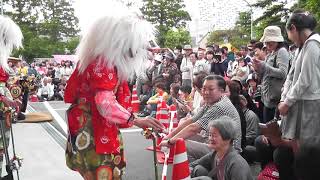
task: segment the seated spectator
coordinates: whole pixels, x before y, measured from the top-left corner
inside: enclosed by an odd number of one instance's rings
[[[143,83],[142,82],[142,86],[141,88],[142,92],[139,97],[140,103],[140,105],[144,106],[152,95],[152,86],[150,82],[148,81]]]
[[[231,180],[235,179],[240,180],[253,180],[250,168],[248,164],[239,154],[233,147],[232,145],[237,136],[237,131],[235,123],[231,118],[226,116],[223,116],[218,119],[209,123],[209,142],[208,146],[214,151],[212,151],[198,160],[191,164],[192,173],[191,174],[193,180],[213,179],[214,180]]]
[[[154,96],[150,97],[146,104],[147,104],[146,107],[147,111],[152,115],[150,116],[154,116],[156,115],[157,105],[158,102],[164,100],[162,101],[167,101],[169,97],[168,93],[165,91],[166,87],[166,84],[162,82],[157,82],[155,85],[155,90],[156,94]]]
[[[233,81],[226,81],[227,85],[226,92],[225,91],[226,96],[228,96],[231,102],[236,109],[240,117],[241,127],[241,143],[243,149],[246,145],[246,122],[245,118],[244,113],[241,106],[240,99],[241,87],[237,82]]]
[[[31,63],[30,67],[28,69],[28,76],[34,75],[36,78],[38,75],[38,73],[36,69],[35,68],[35,63]]]
[[[259,88],[258,83],[257,85],[257,80],[255,76],[255,74],[249,74],[248,79],[247,78],[246,82],[248,86],[248,93],[251,98],[254,99],[257,93],[260,93],[258,88]]]
[[[198,112],[198,111],[203,103],[203,98],[201,94],[201,90],[203,85],[204,78],[209,74],[207,73],[203,71],[202,71],[198,73],[194,76],[193,83],[193,88],[191,94],[191,95],[193,98],[193,112],[192,110],[191,115],[193,115]]]
[[[28,72],[28,68],[29,68],[27,63],[24,61],[22,62],[20,62],[20,68],[18,70],[19,75],[23,76],[27,76]]]
[[[259,119],[257,115],[251,110],[247,108],[247,102],[246,98],[242,95],[240,95],[240,102],[242,109],[243,110],[246,122],[246,145],[254,145],[254,142],[259,133],[258,130],[259,126],[258,128]]]
[[[68,84],[67,83],[67,79],[68,80],[66,77],[62,76],[61,79],[60,83],[64,85]]]
[[[260,121],[258,116],[251,110],[247,108],[247,99],[242,95],[240,95],[240,101],[241,107],[243,111],[246,123],[246,139],[245,143],[246,143],[241,154],[244,158],[250,164],[256,161],[257,160],[257,156],[256,149],[254,145],[255,140],[259,133],[258,130],[258,124]]]
[[[245,89],[241,82],[239,78],[235,76],[235,77],[232,78],[231,81],[236,82],[240,87],[240,93],[238,93],[242,95],[246,98],[247,102],[247,105],[248,109],[249,109],[256,113],[261,121],[262,117],[262,110],[260,114],[260,110],[257,107],[256,105],[251,98],[248,93]],[[261,113],[261,117],[260,115]]]
[[[52,82],[52,78],[48,77],[46,77],[47,81],[47,83],[51,88],[53,92],[55,88],[55,86]]]
[[[262,86],[258,85],[257,86],[258,80],[255,73],[251,73],[253,74],[250,74],[246,82],[248,85],[248,94],[252,100],[255,105],[257,109],[255,113],[258,115],[259,119],[262,119],[263,117],[263,104],[261,100],[261,87]]]
[[[37,94],[40,100],[45,101],[51,99],[54,94],[54,92],[52,88],[48,83],[48,82],[47,78],[44,78],[43,80],[43,84],[41,88],[38,89],[38,93]]]
[[[192,98],[190,94],[192,89],[191,86],[185,85],[186,86],[181,86],[179,89],[179,96],[176,100],[178,121],[179,120],[185,117],[193,110],[192,103],[193,102]]]
[[[60,65],[59,63],[55,62],[53,64],[54,73],[54,77],[60,79],[61,78]]]
[[[62,76],[66,77],[68,80],[73,71],[73,69],[71,65],[71,62],[69,61],[65,61],[65,66],[61,68],[60,67],[60,72]]]
[[[63,96],[64,98],[65,85],[60,83],[60,85],[59,83],[56,90],[55,88],[54,97],[53,95],[52,100],[64,101],[62,100],[64,99]]]
[[[44,76],[47,72],[47,68],[46,70],[45,64],[40,63],[38,68],[37,71],[39,75]]]
[[[46,76],[52,78],[52,79],[55,78],[55,70],[50,64],[49,67],[48,66]]]
[[[241,129],[240,118],[238,113],[236,109],[231,102],[228,97],[224,96],[225,89],[226,87],[226,83],[222,76],[215,75],[210,75],[205,78],[203,85],[202,92],[205,105],[194,115],[190,118],[186,118],[175,130],[166,136],[160,144],[160,146],[170,146],[170,144],[174,144],[178,138],[188,139],[198,134],[202,130],[206,131],[202,139],[195,141],[190,140],[186,141],[187,151],[189,161],[192,162],[195,160],[200,158],[211,151],[208,147],[208,144],[203,143],[207,141],[209,131],[208,126],[208,122],[214,121],[218,119],[222,116],[229,116],[236,123],[237,127],[237,137],[234,143],[235,148],[239,151],[241,151]]]
[[[174,83],[170,85],[170,95],[168,99],[167,103],[169,106],[176,103],[176,99],[180,98],[179,97],[179,93],[180,85],[178,83]]]

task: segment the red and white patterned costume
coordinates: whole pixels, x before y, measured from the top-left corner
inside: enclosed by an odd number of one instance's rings
[[[127,82],[128,78],[132,76],[136,69],[140,69],[147,57],[147,49],[153,34],[150,24],[131,14],[127,14],[122,16],[106,16],[95,21],[90,29],[83,37],[77,49],[77,54],[79,58],[79,62],[77,67],[69,79],[65,92],[65,102],[72,104],[67,113],[68,114],[69,136],[67,145],[66,158],[68,167],[79,172],[86,179],[121,179],[126,162],[124,158],[123,143],[119,128],[126,128],[131,126],[132,113],[131,112],[131,94]]]

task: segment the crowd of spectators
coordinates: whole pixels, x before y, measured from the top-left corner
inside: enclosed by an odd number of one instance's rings
[[[72,61],[65,60],[58,63],[54,61],[50,61],[37,62],[33,62],[29,64],[25,61],[19,61],[15,62],[9,61],[8,66],[9,64],[11,78],[17,78],[15,79],[24,78],[34,78],[36,88],[35,88],[29,92],[29,100],[34,102],[41,101],[51,101],[53,100],[62,101],[64,96],[64,91],[67,81],[74,69]]]
[[[312,32],[316,24],[314,19],[309,13],[296,13],[297,18],[291,20],[291,25],[286,27],[288,33],[294,30],[293,26],[307,35],[298,34],[290,35],[290,39],[302,43],[287,44],[279,26],[269,26],[265,28],[263,36],[259,41],[252,40],[237,50],[233,50],[217,45],[209,45],[205,48],[194,49],[189,45],[172,50],[168,49],[161,49],[149,54],[149,67],[138,75],[135,82],[137,89],[137,94],[141,103],[139,116],[156,116],[157,102],[165,100],[168,105],[174,104],[177,108],[179,124],[177,128],[167,135],[160,144],[160,146],[169,146],[175,143],[178,138],[186,139],[187,152],[194,179],[209,177],[218,177],[218,179],[252,179],[248,164],[260,162],[262,171],[257,179],[270,177],[274,179],[295,180],[299,175],[294,170],[294,153],[298,153],[296,139],[304,137],[306,142],[311,137],[301,126],[295,125],[296,121],[300,123],[304,121],[310,129],[320,129],[318,125],[310,128],[307,122],[314,122],[318,116],[310,116],[319,113],[318,109],[311,112],[317,106],[307,107],[307,103],[318,103],[318,92],[305,87],[304,79],[310,85],[319,87],[318,82],[309,83],[310,79],[319,77],[310,71],[318,72],[319,62],[314,62],[314,66],[307,71],[305,66],[301,67],[295,62],[295,58],[302,59],[303,55],[297,56],[299,52],[305,53],[298,48],[304,46],[305,41],[300,42],[303,35],[304,41],[311,37],[318,41],[318,35]],[[281,144],[277,144],[270,138],[261,133],[262,124],[278,119],[282,120],[282,126],[289,129],[282,129]],[[293,122],[287,120],[293,115],[297,116]],[[299,73],[303,76],[304,81],[297,77]],[[301,166],[301,159],[297,159],[297,165]],[[305,93],[301,89],[310,91],[311,95]],[[311,136],[319,140],[319,134]],[[309,113],[304,115],[296,113],[300,112]],[[317,46],[312,48],[319,50],[318,42]],[[319,60],[318,53],[314,60]],[[306,64],[309,60],[298,63]],[[296,135],[303,132],[303,136]],[[307,21],[299,21],[299,18]],[[288,109],[292,113],[288,115]],[[232,123],[234,127],[230,127]]]
[[[147,67],[129,83],[136,86],[137,94],[140,101],[139,117],[150,116],[155,117],[159,101],[165,101],[168,106],[175,105],[177,109],[178,127],[166,136],[159,146],[169,146],[173,144],[180,138],[186,139],[187,153],[193,179],[239,179],[248,180],[253,179],[248,164],[259,162],[262,170],[258,178],[271,177],[275,179],[294,180],[301,176],[303,180],[313,179],[307,171],[314,173],[314,168],[308,169],[304,165],[304,159],[310,159],[310,163],[320,168],[318,163],[307,155],[307,151],[313,153],[320,150],[307,144],[311,142],[320,144],[319,123],[314,121],[320,116],[318,105],[320,101],[319,87],[319,72],[320,36],[312,31],[316,25],[315,19],[306,11],[297,12],[289,19],[286,29],[290,39],[296,43],[290,45],[286,43],[279,26],[269,26],[264,29],[264,33],[260,41],[252,40],[238,49],[233,49],[215,44],[202,48],[192,48],[190,44],[171,50],[167,48],[157,49],[150,51]],[[11,76],[34,77],[39,80],[37,91],[29,92],[30,101],[63,100],[65,86],[74,68],[73,62],[65,61],[59,63],[47,61],[48,62],[34,62],[29,65],[25,62],[19,62],[15,64],[9,62]],[[274,143],[273,139],[261,133],[262,124],[267,122],[282,119],[282,131],[281,144]],[[301,145],[301,152],[297,151],[296,139]]]

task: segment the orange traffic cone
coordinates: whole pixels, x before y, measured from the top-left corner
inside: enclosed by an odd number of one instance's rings
[[[132,112],[134,113],[138,113],[140,108],[140,102],[138,98],[136,89],[136,85],[133,85],[132,96],[131,105],[132,103]]]
[[[175,145],[175,149],[173,166],[172,175],[172,180],[183,180],[190,179],[189,164],[187,156],[186,148],[185,143],[183,139],[180,138],[176,141]]]
[[[164,162],[163,170],[162,175],[162,180],[166,180],[167,178],[168,165],[173,163],[173,158],[174,154],[175,146],[171,146],[169,150],[169,152],[163,154],[165,155],[161,158],[164,158],[162,159]]]

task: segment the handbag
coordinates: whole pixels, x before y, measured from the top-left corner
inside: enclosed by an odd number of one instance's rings
[[[280,127],[277,121],[277,119],[275,119],[265,124],[259,123],[259,126],[261,130],[261,133],[268,138],[271,144],[276,147],[281,146],[286,146],[291,147],[294,153],[296,154],[298,150],[299,144],[297,140],[285,139],[282,138],[282,135]]]
[[[282,135],[280,128],[277,121],[276,120],[272,120],[265,124],[259,123],[259,126],[261,130],[261,133],[268,138],[273,146],[277,146],[281,144],[282,139],[281,135]]]

